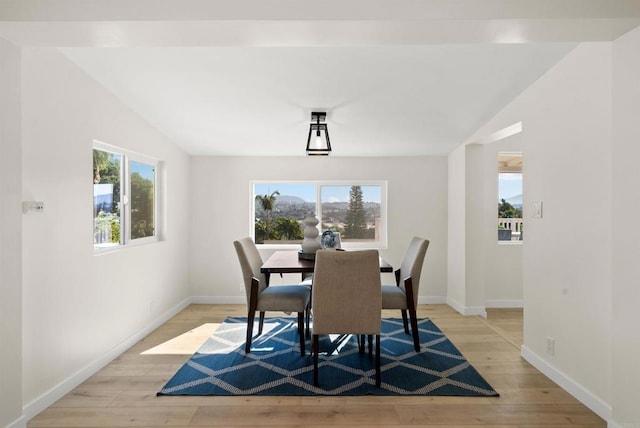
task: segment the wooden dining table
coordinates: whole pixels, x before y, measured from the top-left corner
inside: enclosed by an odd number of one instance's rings
[[[261,266],[261,273],[265,274],[266,283],[269,284],[270,276],[273,272],[281,274],[288,273],[301,273],[303,280],[305,276],[314,272],[315,265],[315,261],[298,257],[300,252],[293,250],[282,250],[274,252]],[[393,272],[393,267],[380,256],[380,272]]]

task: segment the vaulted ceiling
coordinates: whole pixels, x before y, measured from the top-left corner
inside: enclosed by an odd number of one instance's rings
[[[467,140],[470,135],[582,41],[610,41],[640,24],[640,1],[559,0],[349,0],[317,2],[281,0],[143,0],[131,1],[109,0],[0,0],[0,36],[21,46],[53,46],[191,155],[303,156],[311,111],[326,111],[334,156],[389,156],[444,155]]]

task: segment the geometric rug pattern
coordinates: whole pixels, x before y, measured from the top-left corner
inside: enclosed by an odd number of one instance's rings
[[[244,352],[246,317],[231,317],[226,319],[208,340],[176,373],[157,395],[273,395],[278,396],[301,395],[409,395],[442,396],[498,396],[497,392],[491,387],[431,320],[427,318],[418,320],[421,348],[419,354],[414,351],[412,336],[405,334],[401,318],[386,318],[382,320],[381,357],[382,384],[379,389],[375,385],[375,360],[366,352],[360,355],[355,335],[337,335],[321,336],[319,360],[319,387],[313,386],[313,358],[310,354],[311,344],[307,339],[305,357],[300,355],[296,319],[292,317],[266,318],[262,335],[254,337],[250,354]],[[257,334],[257,323],[253,333]]]

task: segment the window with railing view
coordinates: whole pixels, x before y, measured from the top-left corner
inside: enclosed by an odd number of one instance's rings
[[[523,188],[522,184],[523,180],[523,160],[522,153],[519,152],[515,153],[499,153],[498,158],[498,217],[497,221],[499,241],[523,241],[523,218],[522,214],[523,204]]]
[[[386,182],[377,182],[363,181],[346,183],[324,182],[252,182],[253,200],[252,214],[253,222],[253,237],[256,243],[262,245],[300,245],[303,238],[303,220],[309,215],[315,215],[319,221],[318,226],[320,233],[329,230],[340,232],[343,247],[360,247],[381,248],[386,246]]]
[[[95,142],[93,152],[93,205],[94,227],[93,233],[94,249],[98,251],[117,248],[124,245],[154,241],[158,239],[157,226],[157,173],[158,161],[102,143]]]

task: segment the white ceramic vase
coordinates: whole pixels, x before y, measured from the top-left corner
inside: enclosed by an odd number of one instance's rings
[[[302,244],[302,252],[306,254],[315,254],[316,251],[321,248],[321,244],[319,236],[319,231],[317,227],[319,220],[313,215],[309,215],[303,222],[304,227],[303,232],[304,236]]]

